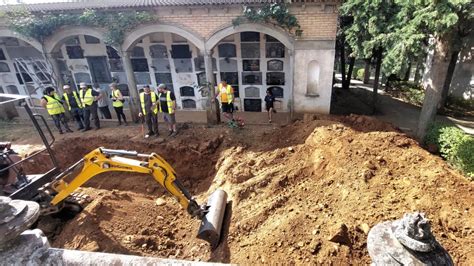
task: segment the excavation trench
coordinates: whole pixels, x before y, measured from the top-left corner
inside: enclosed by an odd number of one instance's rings
[[[229,205],[221,245],[212,252],[207,243],[196,238],[199,222],[193,219],[151,177],[124,173],[110,173],[94,177],[80,191],[91,199],[82,212],[68,222],[52,216],[41,219],[38,226],[50,234],[53,247],[194,260],[253,264],[286,262],[300,264],[332,263],[337,264],[370,264],[366,245],[367,231],[377,223],[402,217],[406,212],[423,211],[432,221],[432,229],[438,240],[451,255],[456,264],[472,265],[474,216],[471,209],[474,202],[474,185],[439,158],[422,149],[417,143],[388,124],[363,116],[336,117],[332,116],[318,116],[304,122],[299,121],[287,126],[247,127],[242,130],[234,131],[221,127],[194,127],[182,129],[177,138],[161,143],[157,140],[143,140],[132,126],[119,132],[109,129],[102,129],[93,135],[69,134],[54,145],[54,149],[63,169],[97,147],[133,150],[143,153],[157,152],[172,165],[186,188],[202,203],[213,190],[222,188],[229,194]],[[33,161],[37,170],[45,165]]]
[[[191,239],[203,250],[208,247],[206,242],[193,239],[197,232],[199,225],[198,220],[192,220],[183,208],[149,175],[119,172],[111,172],[97,175],[84,184],[80,190],[79,197],[84,197],[85,210],[72,220],[68,220],[69,216],[63,213],[42,218],[38,225],[49,237],[55,247],[140,255],[144,254],[165,257],[173,256],[181,257],[186,244],[186,239]],[[86,154],[99,147],[130,150],[142,153],[157,153],[167,161],[176,170],[178,178],[188,191],[199,199],[205,198],[216,171],[215,165],[222,138],[218,137],[194,144],[190,142],[180,145],[148,141],[138,140],[125,142],[119,137],[101,137],[86,139],[79,137],[72,137],[54,144],[54,152],[63,170],[82,158]],[[37,163],[35,169],[38,171],[49,166]],[[71,180],[73,175],[66,178]]]

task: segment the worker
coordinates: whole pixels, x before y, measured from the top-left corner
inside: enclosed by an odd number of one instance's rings
[[[63,88],[64,92],[63,95],[63,99],[71,115],[75,120],[78,128],[78,130],[80,130],[84,129],[83,118],[83,107],[76,90],[73,91],[69,85],[64,85]]]
[[[157,118],[158,110],[157,106],[159,105],[158,97],[155,92],[151,91],[150,86],[146,84],[143,89],[144,91],[140,93],[140,101],[141,107],[139,117],[144,118],[147,124],[148,128],[148,132],[145,136],[145,138],[148,138],[153,135],[159,136],[158,127],[158,116]]]
[[[276,113],[276,111],[274,108],[274,103],[275,101],[282,102],[278,100],[277,101],[272,91],[270,88],[266,90],[266,95],[264,100],[266,105],[266,108],[269,120],[269,123],[272,123],[272,113]]]
[[[69,127],[66,120],[63,104],[55,92],[54,87],[47,87],[43,92],[43,96],[41,100],[41,105],[46,108],[49,114],[52,118],[56,127],[59,131],[60,134],[64,134],[61,126],[61,123],[67,132],[73,132]]]
[[[98,84],[95,84],[93,89],[100,93],[101,97],[97,100],[99,110],[101,115],[101,119],[112,119],[111,113],[110,112],[108,103],[109,97],[109,95],[106,89],[101,88]]]
[[[85,82],[80,82],[80,90],[79,95],[84,108],[83,117],[85,128],[81,131],[87,131],[91,129],[90,125],[90,121],[91,115],[95,125],[96,130],[100,129],[100,123],[98,115],[97,105],[97,101],[102,97],[100,93],[87,86]]]
[[[228,85],[226,80],[222,80],[218,85],[218,91],[216,94],[216,99],[220,99],[222,111],[224,116],[229,120],[233,121],[233,115],[234,107],[233,103],[234,99],[234,92],[233,88],[229,85]]]
[[[128,124],[126,118],[126,117],[123,111],[124,101],[123,95],[117,87],[116,83],[111,83],[109,86],[111,90],[111,96],[113,104],[112,104],[115,110],[118,120],[119,127],[122,123],[122,118],[126,127]]]
[[[164,119],[168,125],[169,134],[167,135],[173,137],[177,135],[176,122],[175,116],[176,106],[176,98],[173,92],[170,91],[165,84],[160,84],[158,87],[159,97],[160,101],[159,108],[161,113],[163,113]]]

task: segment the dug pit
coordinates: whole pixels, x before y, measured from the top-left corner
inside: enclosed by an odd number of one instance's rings
[[[389,125],[368,117],[360,116],[337,117],[333,116],[321,116],[305,122],[299,121],[287,126],[251,127],[235,131],[220,127],[189,126],[181,131],[177,138],[162,143],[157,140],[143,140],[132,126],[121,131],[106,129],[88,134],[73,133],[64,137],[53,147],[63,167],[70,165],[95,148],[102,147],[158,153],[174,167],[179,178],[201,204],[214,189],[220,188],[229,193],[229,203],[221,245],[212,252],[206,242],[195,238],[200,222],[191,218],[151,177],[121,173],[100,175],[87,182],[80,192],[89,196],[90,202],[81,213],[55,231],[51,239],[53,247],[192,260],[227,262],[247,264],[264,263],[305,263],[370,264],[366,243],[368,230],[381,221],[399,219],[405,212],[422,211],[431,219],[433,232],[437,239],[448,251],[456,264],[472,265],[474,216],[471,209],[474,202],[473,185],[439,158],[422,149],[416,142]],[[51,225],[51,221],[43,220],[39,226]]]

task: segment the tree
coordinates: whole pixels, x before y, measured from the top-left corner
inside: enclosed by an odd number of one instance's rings
[[[395,29],[398,24],[397,20],[400,19],[396,16],[401,8],[393,1],[388,1],[376,0],[372,1],[360,0],[350,0],[343,3],[341,10],[341,16],[353,16],[353,22],[344,32],[347,42],[351,47],[353,56],[357,58],[373,58],[376,64],[375,69],[376,74],[373,87],[373,112],[376,112],[376,106],[378,93],[379,79],[384,53],[387,53],[387,48],[392,46],[395,41],[391,37]]]
[[[413,32],[417,32],[424,36],[417,37],[425,38],[430,37],[430,47],[426,64],[426,68],[423,79],[423,84],[425,91],[425,96],[419,120],[416,134],[419,139],[423,140],[428,126],[434,119],[443,94],[443,89],[449,89],[450,80],[449,71],[453,56],[460,50],[466,38],[472,31],[472,26],[474,22],[474,15],[472,11],[473,5],[470,0],[438,0],[433,2],[417,1],[403,4],[406,9],[416,9],[404,27],[400,29],[400,33]]]
[[[386,75],[401,73],[402,69],[408,69],[409,58],[419,58],[429,51],[427,58],[423,80],[423,84],[425,91],[425,97],[418,124],[417,137],[423,140],[428,124],[433,120],[442,97],[443,89],[448,89],[454,68],[456,52],[460,50],[472,30],[474,19],[473,5],[470,0],[414,0],[410,1],[400,0],[375,0],[371,1],[357,0],[347,0],[340,9],[343,15],[351,14],[354,18],[354,23],[345,32],[347,41],[359,58],[370,58],[373,54],[377,63],[382,64]],[[374,82],[374,100],[376,97],[378,82]]]

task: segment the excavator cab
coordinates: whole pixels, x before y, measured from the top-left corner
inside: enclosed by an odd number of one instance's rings
[[[4,142],[0,143],[0,175],[2,183],[0,187],[0,196],[7,196],[13,199],[32,200],[39,194],[38,189],[54,179],[52,178],[59,173],[59,166],[51,147],[55,141],[54,136],[45,119],[41,114],[33,113],[27,102],[29,98],[25,96],[0,93],[0,113],[2,113],[2,118],[9,119],[18,115],[18,111],[25,112],[32,122],[32,123],[43,143],[42,148],[21,159],[14,151],[10,142]],[[40,157],[46,166],[48,160],[51,167],[46,172],[38,174],[26,174],[23,170],[23,165],[27,162]],[[23,110],[17,110],[15,105],[21,106]],[[15,178],[8,178],[14,173]]]

